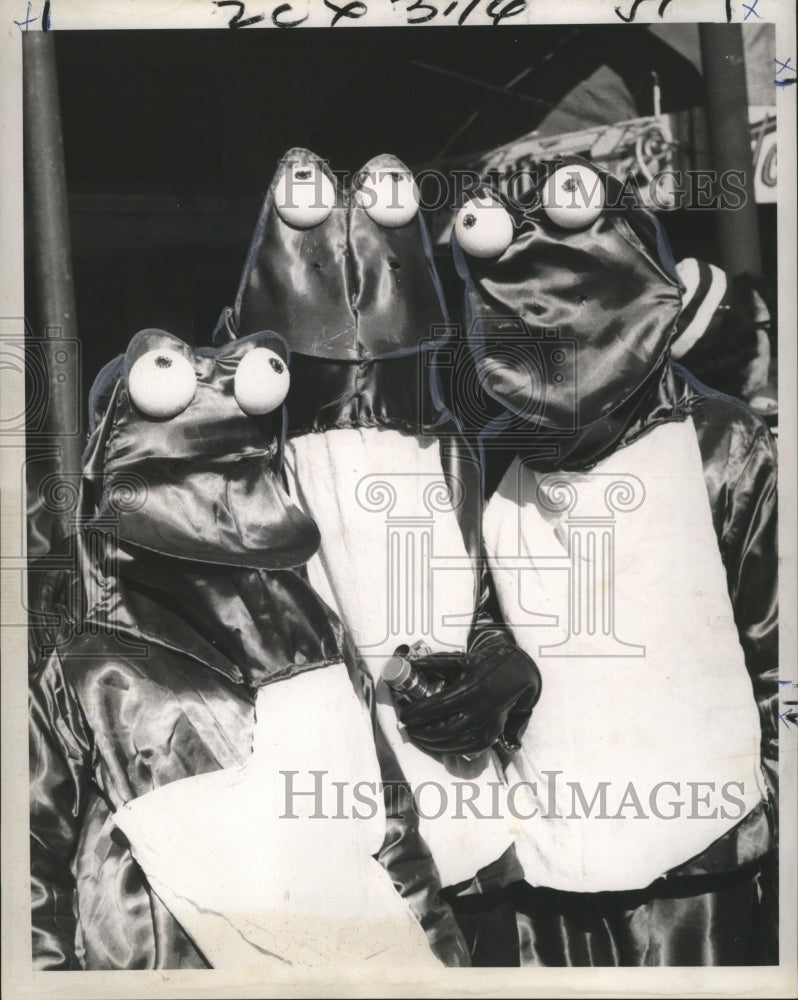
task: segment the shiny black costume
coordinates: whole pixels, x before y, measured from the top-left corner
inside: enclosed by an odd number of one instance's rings
[[[93,429],[85,458],[83,486],[86,524],[69,542],[80,570],[75,581],[60,573],[50,590],[51,604],[73,611],[60,639],[44,649],[31,679],[31,852],[34,966],[39,969],[207,968],[209,963],[148,885],[112,815],[130,800],[177,780],[242,764],[251,752],[256,692],[264,685],[345,661],[356,693],[368,702],[371,687],[337,618],[308,585],[301,569],[318,544],[317,527],[294,506],[278,481],[282,410],[248,416],[236,402],[235,371],[251,350],[265,347],[286,363],[285,344],[273,334],[258,333],[221,349],[194,350],[162,331],[143,331],[133,340],[126,355],[107,366],[96,381],[91,398]],[[379,858],[427,931],[433,951],[451,965],[469,961],[448,910],[437,898],[437,876],[410,812],[400,813],[398,796],[389,795],[387,834]],[[149,419],[132,403],[127,379],[143,353],[166,350],[189,360],[197,379],[195,398],[170,419]],[[386,783],[398,776],[382,746],[377,750]],[[79,615],[66,591],[70,586],[86,610]],[[297,704],[296,729],[312,723]]]
[[[778,961],[776,874],[778,678],[776,457],[772,437],[763,422],[741,402],[702,387],[685,370],[670,362],[669,348],[679,307],[679,285],[663,231],[650,213],[622,204],[620,182],[596,168],[594,176],[604,186],[606,206],[582,224],[564,227],[551,219],[543,203],[546,182],[555,172],[591,166],[576,157],[558,160],[541,170],[540,185],[512,204],[493,191],[491,208],[463,206],[468,229],[495,224],[496,212],[509,213],[513,233],[500,253],[468,255],[454,236],[452,252],[465,286],[470,357],[486,395],[488,416],[479,428],[489,469],[487,494],[494,495],[509,464],[520,457],[531,470],[584,472],[667,423],[693,420],[715,534],[761,726],[761,767],[767,792],[760,804],[717,841],[646,887],[626,892],[566,892],[539,882],[536,887],[518,881],[473,907],[472,923],[486,950],[474,960],[490,963],[491,950],[506,950],[508,911],[516,909],[522,964],[567,965],[681,965],[769,963]],[[549,330],[574,347],[577,367],[556,376],[550,345],[539,346]],[[534,717],[526,737],[534,754]],[[523,376],[531,368],[541,376],[537,381]],[[627,693],[617,690],[619,714]]]
[[[458,610],[474,617],[467,647],[476,654],[466,665],[461,657],[450,657],[447,693],[401,710],[401,718],[416,745],[433,753],[488,749],[505,730],[511,742],[527,721],[540,692],[539,675],[533,663],[511,643],[496,618],[487,578],[481,570],[481,470],[444,398],[437,357],[448,348],[451,330],[426,224],[398,180],[413,181],[409,169],[391,153],[374,156],[346,184],[338,181],[327,163],[310,150],[297,147],[286,151],[262,204],[233,307],[224,310],[214,336],[220,343],[260,330],[266,316],[291,346],[293,389],[286,402],[288,450],[297,438],[342,430],[399,432],[406,439],[434,443],[467,554],[475,568],[473,601]],[[304,186],[312,191],[311,203],[320,210],[300,226],[286,219],[283,204],[300,202]],[[362,471],[397,475],[410,473],[393,457],[390,439],[384,442],[378,463]],[[342,527],[336,524],[328,539],[322,531],[321,554],[333,562]],[[364,549],[384,544],[382,525],[377,536],[366,535],[368,520],[359,526]],[[357,625],[347,617],[346,599],[332,587],[343,620],[356,635]],[[353,465],[356,445],[350,438],[339,457],[341,466]],[[331,483],[315,502],[328,507],[333,489]],[[321,182],[329,183],[328,211],[320,209],[324,200]],[[321,514],[307,496],[303,501],[314,518]],[[468,678],[461,685],[453,680],[464,666]],[[358,502],[354,495],[344,497],[347,505],[356,510]],[[311,484],[295,483],[300,496]],[[423,671],[427,662],[422,656],[414,662]],[[390,217],[408,207],[399,221]],[[439,656],[428,666],[442,668]]]

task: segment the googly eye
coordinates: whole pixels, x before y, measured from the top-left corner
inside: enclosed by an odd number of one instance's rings
[[[234,379],[234,393],[240,407],[247,415],[262,415],[272,412],[282,404],[286,397],[290,384],[290,373],[287,365],[278,354],[267,348],[254,348],[242,358],[237,368]]]
[[[562,228],[575,230],[587,228],[598,218],[604,208],[605,198],[603,181],[597,172],[589,167],[578,164],[572,164],[556,169],[545,182],[542,200],[543,209],[550,220]]]
[[[331,213],[336,201],[336,193],[333,183],[320,167],[314,164],[289,164],[280,177],[275,187],[274,197],[276,210],[283,221],[292,226],[303,229],[311,228],[323,222]]]
[[[459,210],[455,220],[454,228],[458,242],[465,252],[476,258],[494,258],[503,254],[511,244],[513,236],[513,223],[509,214],[502,204],[488,192],[472,196]]]
[[[173,417],[185,410],[193,399],[196,391],[196,377],[193,367],[184,355],[171,349],[156,349],[145,353],[134,362],[128,377],[128,390],[132,403],[146,416],[160,419]]]
[[[361,174],[360,183],[354,194],[355,200],[378,225],[390,228],[398,228],[410,222],[418,212],[419,202],[419,193],[415,182],[409,171],[383,168]]]

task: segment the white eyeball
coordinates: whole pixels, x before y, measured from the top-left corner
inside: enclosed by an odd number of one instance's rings
[[[185,410],[193,399],[196,391],[196,375],[191,364],[183,354],[170,349],[155,349],[144,354],[135,361],[128,376],[128,390],[130,398],[136,407],[147,416],[155,418],[171,418]]]
[[[274,193],[275,205],[278,214],[287,224],[303,229],[314,227],[324,221],[331,213],[336,201],[336,193],[333,183],[320,167],[314,164],[289,164],[277,182]]]
[[[377,224],[390,228],[398,228],[410,222],[418,212],[419,202],[419,194],[417,186],[412,176],[408,171],[386,168],[380,168],[361,175],[360,184],[354,195],[355,200]]]
[[[241,359],[237,368],[234,379],[234,393],[240,407],[247,415],[262,415],[272,412],[282,404],[286,397],[290,384],[290,375],[288,367],[278,354],[267,348],[254,348]]]
[[[604,208],[605,198],[603,181],[597,172],[586,166],[573,164],[556,169],[546,181],[542,199],[542,206],[550,220],[562,228],[574,230],[586,228],[596,220]]]
[[[474,195],[459,209],[455,221],[454,227],[458,242],[465,252],[474,257],[481,258],[494,258],[503,254],[511,244],[513,237],[513,223],[509,214],[502,204],[490,194],[486,192]]]

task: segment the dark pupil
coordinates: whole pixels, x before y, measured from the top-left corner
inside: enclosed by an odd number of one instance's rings
[[[308,169],[305,169],[296,171],[295,176],[297,179],[302,180],[309,179],[311,176],[311,171]]]
[[[275,358],[270,358],[269,362],[273,370],[279,374],[281,374],[284,370],[284,365],[280,360]]]
[[[160,368],[165,369],[171,367],[173,363],[172,359],[166,356],[160,355],[155,358],[155,365]]]
[[[475,214],[469,213],[464,216],[463,222],[463,226],[470,229],[476,224],[477,220]]]

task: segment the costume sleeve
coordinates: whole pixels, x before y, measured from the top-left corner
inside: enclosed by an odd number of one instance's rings
[[[468,644],[469,650],[476,648],[484,642],[500,638],[513,643],[512,634],[503,622],[490,572],[485,568],[482,573],[480,581],[480,597],[476,611],[474,623],[469,638]]]
[[[537,664],[517,644],[510,630],[503,622],[491,575],[487,569],[483,573],[481,595],[473,628],[469,637],[469,653],[480,657],[489,656],[492,649],[498,661],[512,651],[511,655],[522,662],[530,679],[528,688],[509,712],[499,746],[507,752],[519,749],[521,737],[527,726],[541,694],[542,680]]]
[[[73,905],[75,883],[71,868],[79,834],[89,773],[90,748],[81,711],[65,680],[58,655],[52,654],[33,676],[30,688],[30,806],[32,937],[33,965],[37,970],[77,970],[81,967],[75,948],[76,918]]]
[[[736,623],[759,710],[762,733],[762,765],[776,818],[778,811],[778,634],[777,464],[773,438],[763,426],[748,443],[748,454],[741,460],[739,474],[727,489],[721,540],[721,546]]]
[[[376,724],[375,741],[385,789],[386,835],[377,857],[424,930],[431,949],[438,959],[447,967],[470,966],[469,952],[450,905],[442,898],[440,879],[434,860],[419,830],[418,816],[413,805],[411,791],[387,742]]]

